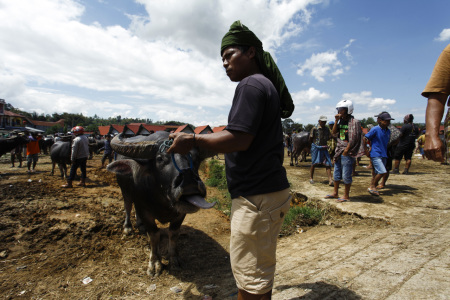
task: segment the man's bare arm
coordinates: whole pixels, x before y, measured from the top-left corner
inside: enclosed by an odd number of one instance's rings
[[[175,139],[172,145],[168,150],[169,153],[173,152],[182,154],[186,154],[189,150],[195,146],[218,153],[227,153],[247,150],[251,144],[254,138],[255,137],[245,132],[224,130],[220,132],[209,134],[196,134],[194,139],[194,135],[183,133],[172,133],[169,137]]]
[[[449,95],[438,93],[433,93],[429,95],[428,102],[426,110],[426,138],[425,145],[424,149],[425,155],[428,159],[433,160],[438,162],[442,162],[444,158],[443,156],[444,146],[442,142],[439,137],[439,131],[440,125],[444,112],[445,104]]]

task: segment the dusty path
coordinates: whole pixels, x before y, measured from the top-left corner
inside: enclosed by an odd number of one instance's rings
[[[182,227],[179,245],[184,264],[181,270],[166,269],[159,278],[150,278],[145,275],[148,253],[146,237],[135,234],[126,238],[122,238],[123,207],[120,192],[113,175],[99,168],[100,155],[88,162],[88,187],[63,190],[58,187],[64,182],[56,176],[50,176],[50,163],[48,157],[43,156],[38,165],[38,174],[27,174],[24,169],[10,168],[6,156],[0,159],[0,299],[201,299],[205,294],[217,299],[236,299],[236,290],[229,265],[228,249],[229,239],[229,220],[216,210],[205,210],[187,217]],[[381,192],[381,197],[373,197],[366,192],[371,172],[360,166],[351,193],[351,202],[339,204],[329,201],[332,205],[354,216],[329,219],[316,228],[305,228],[306,232],[279,239],[278,264],[273,299],[450,299],[449,216],[449,183],[450,167],[415,158],[409,175],[392,175],[387,188]],[[317,168],[314,186],[308,183],[309,161],[297,167],[290,167],[286,156],[285,164],[293,190],[318,201],[325,201],[322,197],[332,191],[326,184],[325,170]],[[91,278],[93,282],[82,284],[85,277]]]
[[[320,226],[309,231],[282,239],[279,244],[277,273],[274,299],[450,299],[450,231],[449,220],[450,196],[449,167],[414,158],[411,175],[391,175],[386,189],[382,190],[380,198],[369,195],[366,191],[370,173],[359,167],[360,176],[356,177],[351,194],[351,202],[339,203],[321,198],[332,190],[324,184],[311,185],[305,180],[300,182],[293,179],[303,175],[303,179],[308,179],[302,167],[287,167],[291,182],[297,182],[296,190],[306,191],[307,197],[321,199],[349,213],[356,214],[364,218],[374,218],[386,221],[386,226],[378,224],[373,226],[341,226],[338,220],[329,226]],[[325,175],[323,169],[317,175]],[[322,176],[322,182],[327,183],[326,178]]]

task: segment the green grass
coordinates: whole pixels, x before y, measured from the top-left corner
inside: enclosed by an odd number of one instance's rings
[[[206,182],[207,185],[212,187],[216,187],[222,190],[226,190],[227,188],[227,182],[225,172],[225,167],[222,163],[217,160],[212,159],[209,163],[209,177]]]
[[[309,202],[304,202],[304,205],[291,207],[286,216],[281,231],[281,235],[289,235],[295,233],[297,227],[304,226],[314,226],[319,224],[325,214],[325,210],[318,208],[317,203]],[[230,217],[231,209],[231,197],[228,191],[224,163],[213,159],[208,162],[208,167],[209,171],[207,175],[206,185],[210,187],[216,188],[220,191],[219,195],[208,200],[211,202],[216,202],[215,208]]]
[[[315,226],[319,224],[322,219],[324,215],[324,211],[312,203],[306,202],[304,206],[295,206],[290,208],[284,220],[281,230],[281,235],[289,235],[295,233],[298,227]]]

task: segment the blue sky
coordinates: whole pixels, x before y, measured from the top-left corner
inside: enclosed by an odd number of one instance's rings
[[[303,124],[315,123],[321,114],[333,119],[335,104],[342,99],[353,100],[356,118],[366,118],[386,109],[400,122],[405,114],[414,113],[417,122],[424,122],[426,99],[420,96],[439,54],[450,43],[449,0],[410,1],[360,0],[293,0],[289,1],[185,0],[136,0],[0,0],[0,97],[17,108],[47,114],[57,112],[82,113],[88,116],[115,117],[113,116],[148,118],[154,120],[176,120],[197,125],[225,126],[236,84],[226,77],[219,54],[220,40],[234,20],[240,20],[258,35],[267,51],[275,58],[296,104],[292,119]]]

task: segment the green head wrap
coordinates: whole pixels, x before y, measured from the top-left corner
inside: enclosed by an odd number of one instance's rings
[[[230,30],[225,35],[222,40],[221,49],[221,55],[226,48],[230,46],[253,46],[256,50],[256,59],[263,74],[265,76],[273,83],[279,95],[280,101],[280,110],[282,118],[287,118],[291,116],[295,107],[291,96],[287,88],[284,80],[276,64],[269,53],[264,51],[263,48],[262,43],[255,34],[239,21],[235,21],[230,27]]]

